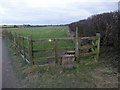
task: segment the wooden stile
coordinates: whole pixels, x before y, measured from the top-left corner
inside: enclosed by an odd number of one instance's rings
[[[72,53],[72,58],[75,57],[77,62],[79,62],[80,56],[81,58],[83,57],[93,55],[96,59],[97,60],[99,59],[100,47],[100,34],[98,33],[97,32],[96,36],[90,37],[78,37],[78,27],[76,27],[76,34],[75,38],[62,38],[48,39],[32,40],[32,36],[27,37],[23,37],[18,34],[14,33],[14,34],[8,31],[5,31],[4,33],[7,38],[12,42],[13,42],[14,45],[12,45],[16,47],[15,48],[22,56],[24,58],[30,62],[32,62],[33,65],[36,62],[33,60],[36,60],[33,55],[34,53],[47,51],[54,50],[55,54],[55,55],[51,57],[45,57],[40,59],[55,59],[55,62],[56,64],[59,63],[59,58],[60,60],[62,56],[63,58],[63,56],[58,55],[58,51],[61,49],[67,50],[66,51],[66,53],[65,54],[68,53],[66,54],[71,54],[69,55],[67,55],[66,56],[64,55],[64,59],[65,58],[67,58],[67,56],[71,57],[70,56]],[[36,42],[52,42],[50,41],[54,42],[54,48],[51,48],[43,50],[37,50],[33,49],[33,43]],[[75,47],[62,47],[58,48],[58,41],[72,41],[70,40],[75,40]],[[79,46],[80,40],[84,40],[85,39],[94,41],[92,43],[92,45],[88,44],[89,45]],[[87,52],[80,53],[79,50],[86,50],[87,48],[87,50],[91,49],[89,50],[95,49],[91,52],[89,52],[85,53]],[[25,39],[28,43],[28,45],[27,46],[23,46],[25,45],[25,41],[24,43]]]

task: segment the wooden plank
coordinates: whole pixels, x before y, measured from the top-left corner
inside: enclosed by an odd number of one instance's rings
[[[79,37],[79,39],[84,40],[85,39],[92,40],[96,40],[96,37],[94,36],[92,37]]]
[[[71,40],[69,41],[74,40],[74,38],[56,38],[57,41],[63,40],[61,41],[66,41]]]
[[[47,48],[49,49],[45,49],[35,50],[35,49],[31,51],[34,53],[42,52],[47,51],[54,50],[54,48]]]
[[[79,49],[87,49],[95,47],[92,45],[87,45],[79,47]]]
[[[44,42],[55,41],[55,40],[60,41],[60,40],[64,41],[71,40],[75,40],[72,38],[58,38],[54,39],[42,39],[36,40],[32,40],[32,42]]]
[[[67,50],[71,49],[75,50],[75,47],[60,47],[57,49],[69,49]]]
[[[67,58],[75,57],[75,55],[70,55],[65,54],[65,55],[60,56],[62,57],[66,57],[64,58],[69,57]]]
[[[97,52],[89,52],[91,53],[86,53],[80,54],[80,57],[83,57],[95,54],[97,54]]]
[[[48,42],[49,40],[54,41],[54,39],[40,39],[38,40],[32,40],[32,42]]]
[[[66,51],[66,54],[75,54],[75,50],[71,50],[73,51]]]

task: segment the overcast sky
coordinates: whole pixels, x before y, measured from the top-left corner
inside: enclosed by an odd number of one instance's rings
[[[40,25],[47,24],[67,24],[72,22],[82,20],[80,19],[85,19],[90,16],[92,15],[101,13],[106,12],[117,11],[118,9],[118,1],[120,0],[0,0],[0,24],[42,24]]]

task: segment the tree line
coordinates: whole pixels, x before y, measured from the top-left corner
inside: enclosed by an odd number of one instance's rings
[[[101,35],[101,45],[116,46],[114,47],[118,46],[116,47],[120,46],[120,30],[119,32],[120,26],[119,22],[120,20],[120,13],[117,11],[113,12],[105,13],[94,15],[86,19],[78,21],[79,22],[74,22],[69,24],[69,32],[75,34],[76,27],[78,27],[79,36],[81,37],[84,36],[92,36],[96,34],[96,33],[100,33]]]

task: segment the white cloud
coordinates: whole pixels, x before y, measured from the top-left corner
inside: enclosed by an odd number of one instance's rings
[[[117,10],[117,2],[120,0],[111,0],[107,1],[101,0],[90,0],[92,1],[86,0],[1,0],[0,5],[0,21],[2,18],[2,22],[1,24],[21,24],[25,23],[40,24],[52,24],[69,23],[78,20],[86,18],[91,15],[99,13],[108,12]]]

